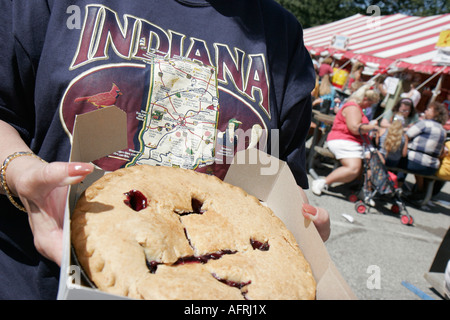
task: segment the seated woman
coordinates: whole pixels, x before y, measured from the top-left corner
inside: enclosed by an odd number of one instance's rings
[[[404,126],[403,128],[404,119],[401,117],[397,117],[389,128],[382,128],[377,132],[376,139],[376,144],[380,152],[384,159],[386,167],[397,167],[402,157],[406,157],[407,153],[407,137],[404,132]]]
[[[341,182],[345,183],[353,181],[360,175],[362,167],[363,150],[362,146],[363,142],[361,134],[366,134],[372,130],[379,128],[375,123],[370,123],[362,110],[369,107],[379,100],[379,94],[372,90],[369,90],[367,86],[364,86],[350,96],[346,103],[340,109],[336,116],[332,127],[327,138],[327,143],[330,150],[340,162],[341,166],[332,171],[330,174],[323,179],[314,180],[312,184],[312,192],[317,195],[321,195],[322,191],[334,182]]]
[[[318,98],[314,100],[312,104],[314,109],[318,110],[322,113],[328,114],[329,112],[335,108],[335,104],[340,102],[340,98],[336,98],[336,90],[332,84],[329,76],[327,73],[322,79],[318,88]]]
[[[443,104],[436,102],[432,102],[427,108],[424,113],[424,119],[419,121],[413,125],[407,130],[406,134],[409,140],[406,162],[398,166],[418,175],[415,175],[416,181],[416,191],[419,195],[424,192],[424,179],[420,175],[434,175],[437,171],[440,165],[440,157],[444,148],[444,144],[446,136],[446,132],[443,126],[447,120],[448,114],[447,110]],[[401,171],[398,175],[399,181],[404,180],[405,176]]]
[[[400,116],[404,118],[405,122],[405,128],[418,121],[418,116],[415,111],[414,107],[413,102],[410,98],[401,98],[392,109],[385,112],[382,119],[380,123],[380,127],[388,128],[393,121],[395,116]]]

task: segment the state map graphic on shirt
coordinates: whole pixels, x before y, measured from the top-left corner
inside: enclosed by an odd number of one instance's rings
[[[214,68],[200,65],[194,62],[188,62],[177,59],[168,59],[160,58],[152,63],[150,78],[150,88],[148,102],[145,110],[142,110],[144,122],[138,137],[141,147],[139,155],[134,158],[130,164],[144,164],[174,166],[190,169],[195,169],[201,164],[212,164],[214,160],[214,150],[215,134],[218,115],[218,96],[216,82],[216,72]]]

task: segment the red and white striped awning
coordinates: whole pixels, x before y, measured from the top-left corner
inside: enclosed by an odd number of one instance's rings
[[[304,29],[304,39],[306,47],[314,54],[326,53],[339,57],[339,60],[343,58],[359,60],[363,62],[378,66],[379,69],[396,68],[406,68],[419,72],[432,74],[437,72],[450,73],[450,67],[438,64],[433,60],[437,53],[436,45],[442,31],[450,29],[450,14],[446,14],[426,17],[418,17],[399,14],[375,17],[358,14],[344,19],[327,24],[310,28]],[[346,50],[331,47],[332,38],[338,35],[348,37],[349,41]]]

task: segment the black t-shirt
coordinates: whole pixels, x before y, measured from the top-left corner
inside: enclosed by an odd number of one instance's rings
[[[107,170],[135,164],[168,165],[180,166],[224,177],[227,168],[226,157],[243,148],[258,147],[288,162],[298,184],[304,188],[308,187],[305,166],[305,138],[311,122],[310,94],[314,86],[314,71],[310,57],[304,46],[301,26],[293,16],[272,0],[96,1],[10,1],[2,0],[0,40],[2,44],[0,59],[0,118],[14,126],[35,153],[47,161],[67,161],[70,153],[70,140],[75,115],[114,105],[128,114],[128,148],[97,161],[97,165]],[[0,214],[0,220],[12,213],[19,214],[4,201],[6,214]],[[4,238],[2,231],[5,226],[0,222],[0,239]],[[223,137],[234,137],[225,144]]]

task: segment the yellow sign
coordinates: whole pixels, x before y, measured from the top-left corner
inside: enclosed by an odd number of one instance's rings
[[[347,79],[349,72],[343,69],[334,68],[333,76],[332,79],[332,83],[335,87],[342,88],[343,88],[344,85]]]
[[[446,30],[441,32],[437,43],[435,47],[448,48],[450,47],[450,30]]]

